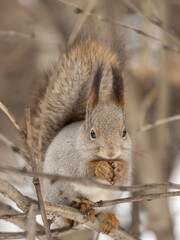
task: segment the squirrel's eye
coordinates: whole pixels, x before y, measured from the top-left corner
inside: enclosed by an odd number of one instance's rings
[[[96,135],[93,129],[92,129],[90,133],[92,139],[95,139],[96,137]]]
[[[125,128],[123,131],[122,137],[125,137],[127,132]]]

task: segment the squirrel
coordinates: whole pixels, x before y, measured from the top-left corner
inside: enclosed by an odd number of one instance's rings
[[[56,204],[65,204],[80,209],[82,212],[87,213],[91,221],[94,221],[96,215],[102,222],[102,232],[109,233],[119,227],[119,222],[115,214],[113,207],[106,207],[95,211],[90,204],[73,202],[60,195],[60,190],[70,195],[83,199],[87,199],[94,202],[102,200],[111,200],[120,196],[120,192],[111,190],[111,185],[126,185],[130,183],[132,169],[131,150],[131,140],[125,126],[125,115],[124,110],[125,102],[125,98],[123,78],[123,69],[121,61],[121,56],[112,48],[103,43],[93,39],[87,38],[76,42],[66,51],[63,53],[51,70],[46,76],[34,98],[34,102],[31,106],[32,126],[32,131],[34,142],[38,143],[38,133],[41,123],[42,149],[44,155],[43,170],[45,173],[58,174],[71,177],[77,177],[93,179],[110,185],[108,190],[88,186],[86,187],[68,182],[56,182],[52,184],[49,180],[43,179],[43,192],[44,200]],[[57,221],[59,226],[65,225],[65,220],[59,217]],[[45,111],[42,110],[46,104]],[[43,114],[43,123],[41,118]]]

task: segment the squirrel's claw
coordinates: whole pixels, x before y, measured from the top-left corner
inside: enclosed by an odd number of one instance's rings
[[[80,210],[81,212],[86,214],[88,220],[89,220],[93,222],[94,222],[95,218],[95,209],[92,208],[90,204],[84,203],[80,203]]]
[[[120,183],[118,182],[122,183],[126,180],[128,171],[127,167],[124,162],[123,160],[116,160],[118,161],[114,161],[113,163],[111,163],[112,168],[113,166],[113,175],[114,173],[113,180],[113,184]]]
[[[114,230],[118,228],[119,224],[119,222],[114,213],[107,213],[104,220],[102,227],[102,232],[106,234],[108,234]]]
[[[80,203],[73,201],[71,204],[72,207],[76,208],[86,215],[87,219],[88,220],[92,221],[93,223],[95,219],[95,209],[92,208],[90,204],[86,203]]]

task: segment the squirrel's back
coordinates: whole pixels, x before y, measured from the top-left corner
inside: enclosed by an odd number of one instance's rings
[[[57,133],[66,125],[76,121],[83,120],[85,117],[87,103],[92,83],[95,73],[99,67],[103,67],[103,75],[100,88],[101,88],[100,97],[103,101],[110,100],[112,82],[111,69],[112,66],[117,67],[122,73],[122,63],[124,60],[124,56],[119,56],[119,54],[107,45],[91,39],[86,39],[75,43],[65,52],[61,55],[59,59],[47,74],[37,90],[31,105],[32,129],[33,138],[36,146],[37,146],[39,131],[42,138],[42,151],[45,152],[50,143]]]

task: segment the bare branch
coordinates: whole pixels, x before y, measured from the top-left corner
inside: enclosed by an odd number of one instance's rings
[[[51,240],[50,227],[47,219],[44,205],[43,200],[40,184],[39,178],[34,176],[33,181],[35,187],[38,200],[41,216],[43,221],[44,227],[47,237],[48,240]],[[32,137],[31,121],[30,114],[30,110],[28,107],[26,110],[26,115],[27,133],[27,143],[32,166],[33,172],[36,170],[36,163],[34,151]]]
[[[0,36],[3,37],[20,37],[26,39],[30,39],[34,38],[35,34],[30,34],[19,32],[13,30],[7,31],[0,30]]]
[[[26,224],[27,213],[20,213],[16,210],[14,209],[10,206],[4,203],[0,202],[0,219],[2,219],[13,223],[21,228],[21,229],[26,230],[27,227]],[[43,227],[37,223],[36,226],[36,230],[39,231],[43,231]]]
[[[66,206],[63,205],[53,206],[49,204],[48,206],[46,205],[45,207],[47,212],[49,213],[53,213],[58,216],[59,215],[60,215],[65,218],[69,218],[73,220],[84,224],[88,226],[94,230],[98,232],[100,232],[102,231],[102,227],[100,222],[96,219],[93,223],[91,221],[87,221],[86,216],[84,215],[76,209]],[[120,228],[118,229],[108,235],[118,240],[120,239],[127,240],[137,240],[137,238],[133,237],[122,228]]]
[[[140,15],[141,16],[145,19],[147,20],[158,27],[163,31],[165,31],[168,38],[172,41],[179,47],[180,47],[180,42],[179,38],[175,36],[175,34],[171,31],[170,31],[166,28],[164,27],[164,23],[156,16],[151,17],[144,14],[142,10],[138,7],[136,5],[133,1],[129,0],[123,0],[123,3],[133,11]]]
[[[6,137],[0,133],[0,141],[13,151],[13,152],[18,154],[29,164],[30,164],[29,160],[29,156],[27,155],[25,151],[20,148],[12,142]]]
[[[100,201],[93,204],[92,207],[103,207],[110,206],[118,204],[132,202],[136,202],[149,201],[158,199],[163,198],[167,198],[171,197],[180,196],[180,191],[176,191],[174,192],[170,192],[156,193],[144,195],[140,195],[140,196],[124,198],[112,200],[104,201]]]
[[[89,222],[86,221],[85,216],[76,209],[74,209],[68,206],[61,205],[55,206],[50,204],[46,204],[45,207],[47,214],[52,214],[52,213],[58,216],[60,215],[65,218],[69,218],[78,222],[83,223],[84,223],[99,232],[101,231],[101,227],[99,222],[95,221],[95,223]],[[125,198],[112,200],[110,201],[100,201],[96,203],[93,204],[92,207],[103,207],[117,204],[131,202],[148,201],[163,198],[178,196],[180,196],[180,191],[175,191],[177,192],[171,192],[157,193],[145,195],[142,195],[134,197]],[[0,192],[4,191],[3,192],[5,196],[9,196],[8,191],[9,191],[9,187],[11,188],[11,192],[17,192],[17,190],[9,184],[8,183],[5,190],[1,189],[0,188]],[[27,209],[30,205],[25,204],[23,201],[30,201],[30,199],[20,194],[21,201],[25,207],[20,206],[21,209],[25,209],[27,212]],[[121,234],[116,232],[111,234],[111,236],[117,238],[118,240],[117,236],[122,236],[122,234],[125,239],[130,239],[125,236],[124,236],[124,232],[120,235],[117,234]],[[19,195],[18,197],[11,199],[14,200],[18,205],[19,203]],[[0,185],[4,185],[4,180]],[[116,230],[119,231],[121,230]]]
[[[47,214],[52,214],[58,216],[62,216],[62,217],[71,219],[80,223],[86,224],[88,226],[92,228],[96,231],[99,232],[102,230],[101,225],[101,223],[97,221],[97,218],[93,224],[91,221],[87,221],[86,216],[76,209],[68,206],[60,205],[56,206],[48,203],[45,204],[45,209]],[[27,212],[32,202],[37,204],[37,202],[29,198],[24,196],[21,193],[17,195],[13,199],[11,198],[18,206],[18,207],[26,212]],[[119,229],[110,234],[110,236],[114,237],[115,239],[132,240],[137,240],[134,237],[129,235],[124,229],[120,228]],[[19,191],[8,183],[5,189],[0,189],[0,192],[4,194],[4,195],[8,197],[9,195],[9,188],[10,188],[12,193],[17,192]],[[0,186],[5,184],[4,183],[5,181],[2,180]],[[27,199],[29,204],[27,205],[26,203]],[[21,205],[18,204],[21,203]]]
[[[77,21],[70,36],[68,41],[68,45],[71,46],[71,45],[74,41],[78,35],[83,25],[87,18],[87,15],[85,14],[81,16]],[[87,4],[86,8],[85,9],[86,11],[91,12],[95,5],[97,1],[98,0],[90,0],[92,1],[88,1]]]
[[[27,144],[28,150],[30,157],[30,163],[34,173],[35,169],[36,171],[36,161],[34,151],[32,139],[32,131],[31,124],[30,113],[30,109],[28,108],[26,108],[26,117],[27,133]]]
[[[75,13],[80,14],[85,14],[89,16],[91,16],[101,21],[109,23],[117,26],[120,27],[136,32],[136,33],[145,37],[147,37],[151,39],[157,43],[166,50],[168,50],[174,52],[180,53],[180,49],[175,49],[170,46],[167,44],[162,43],[159,39],[141,30],[126,24],[120,22],[109,18],[98,15],[82,9],[77,6],[77,5],[71,2],[69,2],[65,0],[58,0],[58,1],[63,3],[69,7],[73,8]]]
[[[6,220],[10,220],[20,218],[18,219],[23,219],[27,217],[27,214],[23,213],[18,213],[14,214],[6,214],[0,215],[0,219]]]
[[[13,223],[22,229],[26,229],[26,220],[25,222],[27,214],[23,213],[24,217],[23,218],[19,217],[16,218],[15,215],[20,215],[20,213],[18,211],[14,209],[10,206],[2,202],[0,202],[0,219],[5,219],[3,220],[11,222]],[[39,229],[37,230],[43,230],[41,229],[43,228]]]
[[[165,189],[180,189],[180,184],[172,183],[171,182],[165,183],[158,183],[139,185],[127,186],[109,185],[97,182],[98,181],[82,178],[67,177],[65,176],[57,175],[40,172],[33,172],[29,171],[26,169],[19,169],[12,167],[10,167],[0,166],[0,171],[8,171],[20,174],[25,176],[34,177],[39,177],[49,179],[52,181],[52,184],[59,180],[62,181],[71,182],[85,186],[97,187],[102,189],[106,189],[109,190],[109,189],[117,191],[125,191],[134,192],[158,189],[160,188]]]
[[[8,232],[0,232],[0,239],[17,239],[26,238],[26,232],[16,232],[12,233]],[[78,230],[68,227],[70,228],[55,229],[51,230],[51,233],[53,237],[62,237],[77,231]],[[44,236],[46,235],[44,231],[37,231],[36,236],[41,237],[39,236]]]
[[[20,126],[18,122],[16,121],[14,117],[8,110],[2,102],[0,102],[0,108],[7,116],[13,124],[23,138],[26,136],[25,132],[23,130]]]
[[[37,204],[32,203],[30,207],[28,216],[27,229],[27,234],[26,239],[31,240],[35,240],[36,234],[36,216],[38,211],[38,207]]]
[[[132,197],[117,199],[105,201],[102,201],[94,202],[87,200],[76,198],[66,193],[62,192],[59,193],[66,198],[72,201],[80,202],[83,203],[87,203],[91,205],[92,205],[93,208],[105,207],[114,205],[124,203],[134,202],[149,201],[158,199],[163,198],[173,197],[176,196],[180,196],[180,191],[175,191],[177,192],[171,192],[155,193],[151,194],[141,195],[134,197]]]
[[[139,132],[143,132],[159,126],[165,124],[175,121],[180,120],[180,114],[178,115],[172,116],[167,118],[161,119],[158,120],[151,124],[146,125],[142,127],[137,130]]]
[[[156,87],[152,89],[147,93],[147,94],[142,101],[141,106],[140,108],[142,113],[141,116],[142,114],[141,120],[142,118],[141,122],[141,125],[143,125],[146,113],[147,113],[147,111],[149,108],[153,103],[157,96],[157,91]]]
[[[27,212],[30,206],[31,202],[30,198],[27,197],[22,194],[14,187],[4,180],[0,179],[0,193],[1,193],[6,197],[10,199],[16,203],[18,207],[19,208],[25,212]]]

